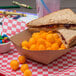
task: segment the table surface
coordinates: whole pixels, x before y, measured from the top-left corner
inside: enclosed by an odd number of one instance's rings
[[[33,76],[76,76],[76,48],[70,51],[68,50],[69,52],[66,54],[65,54],[57,59],[51,63],[47,65],[40,64],[31,60],[27,59],[26,62],[26,64],[28,64],[30,71],[31,69],[32,75]],[[20,70],[14,71],[10,68],[10,64],[11,60],[18,60],[19,55],[20,56],[18,52],[19,51],[15,49],[13,45],[11,45],[10,50],[10,52],[4,54],[0,54],[0,72],[8,76],[23,76],[23,74]],[[5,33],[9,36],[15,35],[16,34],[20,32],[26,28],[27,28],[25,24],[26,23],[21,21],[15,20],[13,20],[9,18],[5,17],[4,17],[3,21],[2,30],[2,34]],[[32,18],[30,17],[34,18],[35,16],[27,14],[30,16],[27,16],[27,21],[25,16],[25,18],[26,22]],[[48,53],[46,53],[46,55],[44,57],[45,59]],[[53,58],[55,55],[57,54],[53,54]],[[22,64],[19,64],[20,68]],[[54,53],[49,51],[48,51],[50,53]],[[1,52],[1,48],[0,50]],[[29,55],[31,55],[30,53]],[[1,74],[0,76],[2,76]]]
[[[29,9],[21,7],[22,8],[13,8],[10,10],[15,10],[25,12],[36,13],[36,0],[14,0],[14,1],[18,1],[18,2],[27,4],[31,6],[32,6],[33,9]],[[61,9],[66,8],[70,8],[74,11],[76,12],[76,0],[60,0],[60,7]],[[12,2],[13,0],[0,0],[0,6],[4,6],[13,5]]]

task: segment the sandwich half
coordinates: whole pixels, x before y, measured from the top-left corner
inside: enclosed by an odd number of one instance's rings
[[[29,30],[37,31],[44,30],[48,31],[49,30],[53,30],[51,31],[63,28],[70,29],[76,29],[76,14],[70,9],[62,9],[64,10],[60,10],[52,13],[40,18],[34,20],[28,23],[27,24],[28,28],[29,26]]]
[[[76,30],[66,29],[61,29],[57,30],[57,31],[63,43],[66,47],[66,48],[70,48],[71,47],[76,46]]]

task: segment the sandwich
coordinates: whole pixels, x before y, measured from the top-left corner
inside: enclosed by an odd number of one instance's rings
[[[61,29],[57,30],[57,31],[63,43],[66,47],[66,48],[70,48],[71,47],[76,46],[76,30],[67,29],[69,30],[65,29]]]
[[[57,11],[53,13],[49,14],[45,16],[34,20],[28,23],[27,24],[28,28],[29,26],[29,30],[34,31],[41,31],[39,30],[50,31],[48,30],[54,31],[58,33],[63,43],[66,47],[67,48],[71,48],[69,47],[75,46],[76,42],[76,14],[70,9],[63,9],[58,11]]]
[[[34,20],[28,23],[27,22],[27,27],[29,27],[29,30],[38,31],[43,30],[47,30],[45,31],[53,30],[51,31],[63,28],[64,30],[64,28],[69,29],[76,29],[76,14],[70,9],[63,9],[52,13],[40,18]]]

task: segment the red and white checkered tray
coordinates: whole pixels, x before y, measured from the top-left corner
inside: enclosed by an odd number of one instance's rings
[[[26,61],[26,62],[29,66],[29,68],[32,72],[32,76],[76,76],[76,49],[75,49],[73,50],[72,50],[66,54],[56,60],[51,63],[47,65],[40,64],[36,62],[29,60]],[[14,59],[18,60],[19,53],[17,52],[16,47],[15,49],[12,43],[11,48],[11,49],[8,53],[2,54],[0,54],[0,72],[6,75],[7,76],[23,76],[23,74],[20,70],[20,69],[16,71],[11,70],[10,65],[10,61]],[[2,28],[2,30],[3,28],[2,33],[5,33],[10,36],[15,35],[17,33],[22,31],[27,28],[25,24],[25,22],[21,21],[13,20],[6,18],[4,18],[4,22]],[[21,67],[21,64],[20,65]]]

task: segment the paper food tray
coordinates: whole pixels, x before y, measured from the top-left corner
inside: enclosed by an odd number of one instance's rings
[[[28,29],[26,30],[25,30],[22,32],[11,37],[10,39],[14,44],[20,54],[23,55],[28,58],[36,61],[44,64],[48,64],[59,57],[71,50],[73,48],[71,48],[64,50],[45,50],[39,51],[35,50],[37,51],[33,51],[22,49],[21,45],[22,41],[26,40],[30,40],[29,39],[32,35],[32,34]]]

